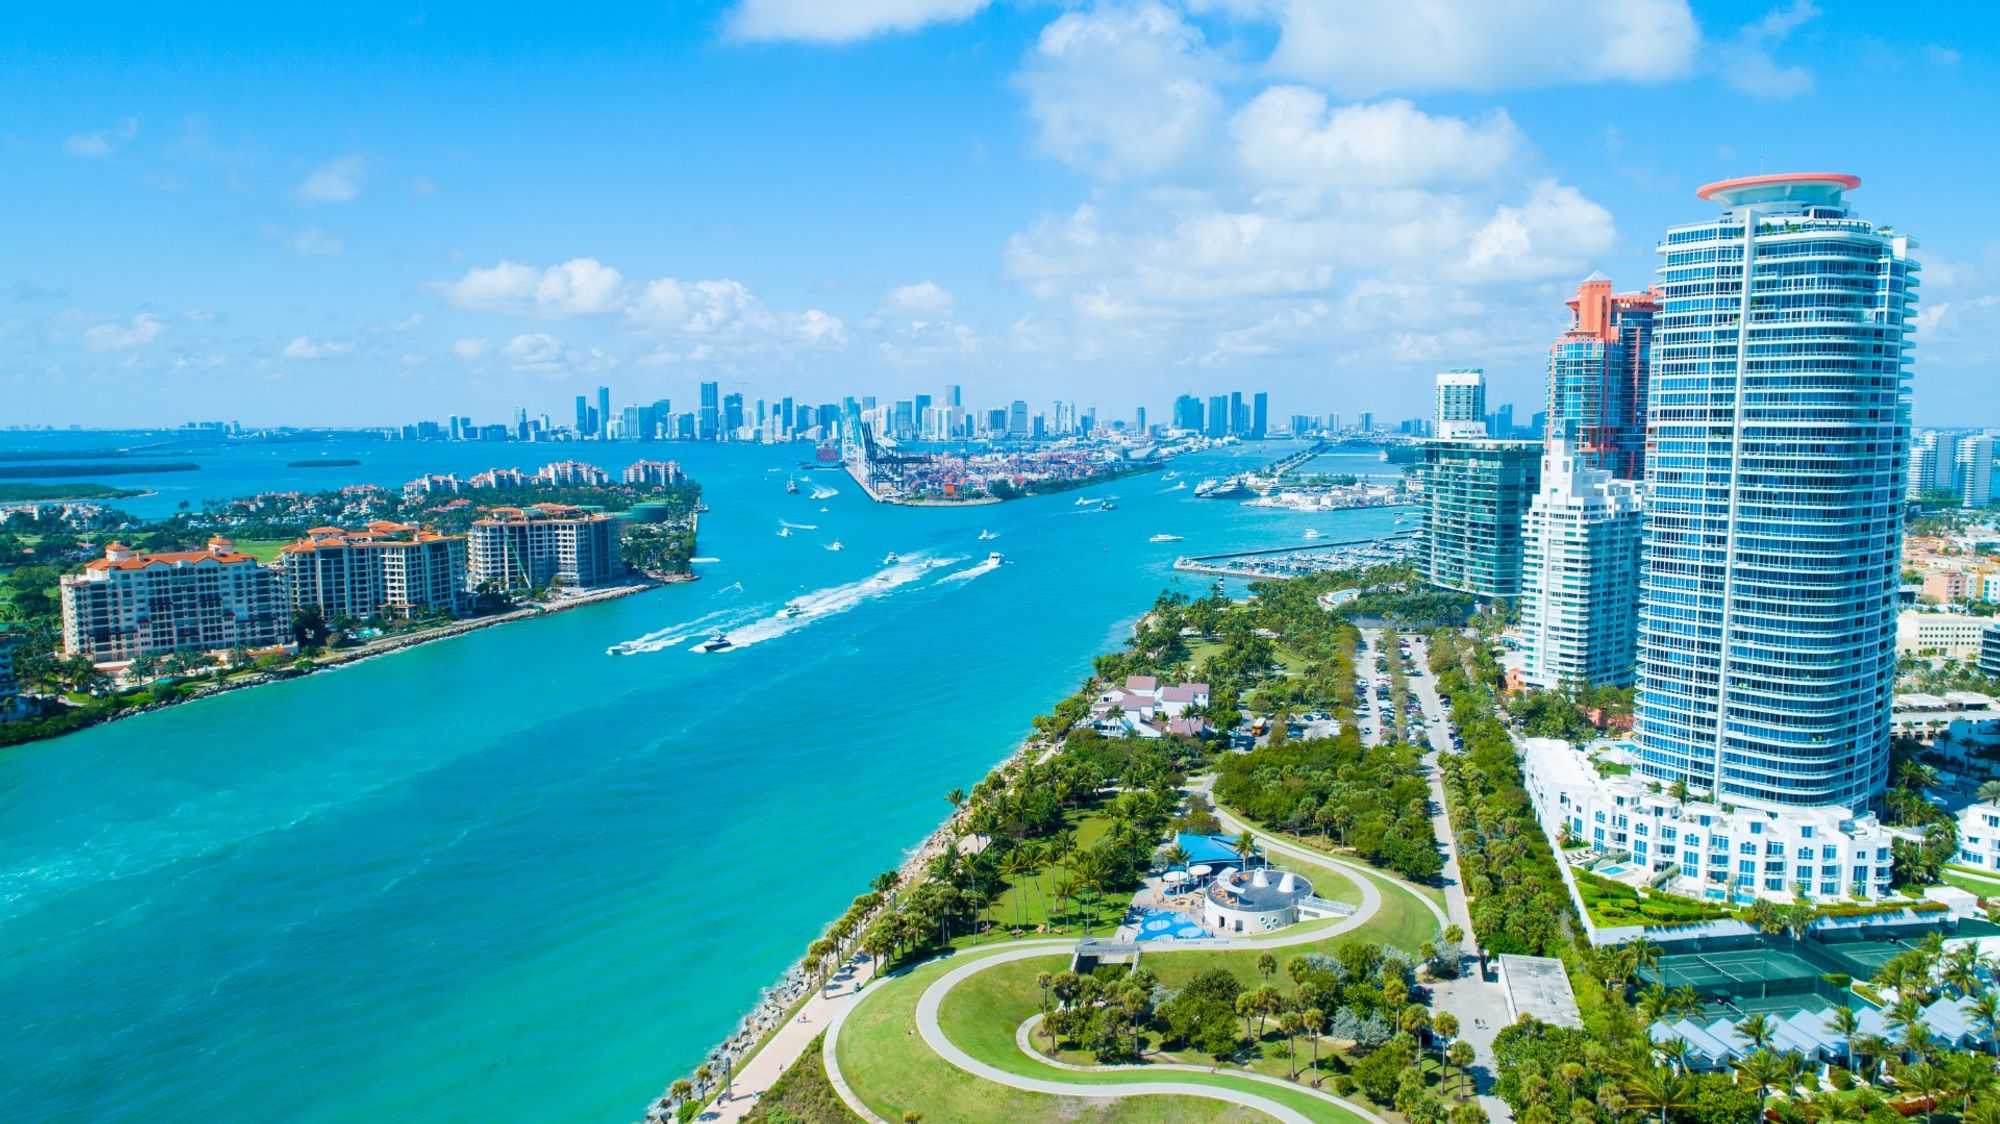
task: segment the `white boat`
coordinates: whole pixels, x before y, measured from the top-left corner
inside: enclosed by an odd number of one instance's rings
[[[843,549],[843,545],[838,539],[826,545],[825,549],[832,551],[839,551]]]
[[[882,564],[886,566],[896,564],[899,560],[898,555],[893,551],[885,554]]]
[[[725,650],[733,646],[732,643],[726,635],[719,631],[711,634],[709,638],[696,647],[698,652],[709,653]]]
[[[803,610],[800,606],[793,604],[788,604],[777,614],[781,618],[795,618],[803,615]]]
[[[1150,537],[1148,541],[1152,543],[1164,543],[1181,541],[1183,537],[1177,535],[1166,533],[1160,533]]]
[[[1004,557],[999,551],[989,553],[985,562],[996,566],[1004,562]]]
[[[791,535],[791,531],[789,527],[781,526],[777,532],[778,537],[788,537]]]
[[[987,541],[995,539],[998,537],[989,530],[983,529],[977,537],[981,541]]]
[[[1082,506],[1099,502],[1097,499],[1089,497],[1079,497],[1073,502],[1077,506]]]
[[[1321,536],[1321,532],[1316,529],[1308,528],[1304,533],[1304,537],[1308,539],[1316,539]]]

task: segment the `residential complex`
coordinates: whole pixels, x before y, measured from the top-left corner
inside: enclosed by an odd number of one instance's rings
[[[1589,454],[1563,437],[1554,437],[1546,444],[1539,487],[1524,521],[1520,613],[1526,655],[1525,676],[1529,683],[1548,688],[1601,684],[1630,685],[1634,674],[1638,585],[1637,576],[1642,518],[1640,485],[1587,464]]]
[[[1575,296],[1567,302],[1573,317],[1572,327],[1551,344],[1548,371],[1548,434],[1570,438],[1590,466],[1608,469],[1613,475],[1626,480],[1641,480],[1644,471],[1651,340],[1659,300],[1653,291],[1615,294],[1609,279],[1595,272],[1582,282]]]
[[[356,532],[333,527],[313,528],[302,540],[281,549],[277,565],[287,613],[316,606],[329,622],[343,617],[360,620],[383,614],[404,617],[433,613],[454,613],[463,608],[467,562],[465,537],[438,534],[407,525],[377,521]]]
[[[474,590],[506,591],[551,585],[588,586],[606,583],[624,575],[626,568],[619,557],[621,519],[614,515],[557,504],[539,504],[526,509],[509,507],[493,508],[487,517],[474,522],[468,535],[467,586]]]
[[[1639,646],[1638,774],[1664,784],[1681,783],[1722,803],[1789,808],[1866,807],[1881,793],[1886,779],[1908,423],[1907,376],[1916,269],[1909,239],[1850,215],[1843,196],[1860,182],[1850,175],[1763,175],[1707,185],[1698,194],[1722,209],[1712,218],[1670,229],[1664,241],[1660,310],[1655,324]]]
[[[102,558],[86,563],[82,572],[59,579],[65,655],[101,662],[127,661],[142,655],[177,651],[267,647],[282,642],[290,631],[275,572],[249,555],[236,552],[230,539],[212,538],[206,551],[145,554],[117,541],[108,545]]]
[[[1419,555],[1428,580],[1437,586],[1486,598],[1514,599],[1521,591],[1523,520],[1538,485],[1542,447],[1532,442],[1473,439],[1426,441],[1416,478],[1424,496],[1423,543]]]
[[[1456,369],[1436,374],[1436,402],[1434,420],[1434,435],[1441,439],[1467,439],[1488,436],[1485,406],[1485,377],[1482,369]]]

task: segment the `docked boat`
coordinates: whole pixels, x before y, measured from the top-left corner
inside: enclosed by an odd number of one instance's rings
[[[709,653],[721,651],[731,648],[733,644],[727,636],[721,632],[717,631],[699,645],[696,650],[703,653]]]
[[[1211,478],[1200,483],[1194,490],[1194,495],[1199,498],[1236,498],[1254,494],[1254,490],[1242,476],[1231,476],[1220,480]]]
[[[1152,535],[1147,541],[1151,543],[1165,543],[1181,541],[1183,537],[1177,535],[1166,533]]]

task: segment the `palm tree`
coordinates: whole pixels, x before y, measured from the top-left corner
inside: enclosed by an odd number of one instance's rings
[[[1450,1064],[1457,1067],[1462,1078],[1469,1075],[1469,1067],[1474,1059],[1474,1050],[1470,1043],[1461,1040],[1452,1042],[1445,1055]]]
[[[1255,837],[1249,830],[1245,829],[1232,841],[1232,849],[1239,857],[1244,868],[1248,868],[1250,860],[1256,853],[1256,846]]]
[[[1790,1073],[1790,1067],[1769,1049],[1761,1048],[1735,1063],[1739,1079],[1755,1086],[1758,1094],[1758,1120],[1764,1120],[1766,1103],[1771,1087],[1784,1085]]]
[[[1852,1048],[1871,1059],[1873,1072],[1870,1080],[1879,1080],[1881,1075],[1884,1062],[1893,1051],[1893,1045],[1882,1037],[1870,1034],[1858,1034],[1851,1040]]]
[[[1288,1045],[1289,1078],[1296,1082],[1298,1074],[1295,1045],[1297,1036],[1304,1028],[1304,1021],[1300,1013],[1293,1011],[1285,1011],[1280,1018],[1280,1028],[1286,1036]]]
[[[1672,1069],[1685,1075],[1688,1071],[1688,1060],[1691,1048],[1685,1039],[1673,1037],[1659,1044],[1658,1052]]]
[[[2000,991],[1986,990],[1973,997],[1968,1013],[1985,1031],[1992,1043],[1995,1055],[2000,1057]]]
[[[1054,1035],[1048,1023],[1050,1011],[1050,991],[1054,976],[1045,970],[1037,974],[1036,982],[1042,993],[1042,1002],[1041,1006],[1043,1018],[1042,1027],[1045,1036],[1049,1039],[1053,1054]]]
[[[1237,995],[1235,1002],[1235,1007],[1238,1014],[1243,1017],[1245,1028],[1245,1039],[1254,1043],[1256,1038],[1252,1031],[1252,1021],[1258,1014],[1259,1006],[1252,992],[1244,992]]]
[[[1941,966],[1940,977],[1945,984],[1955,989],[1961,997],[1970,996],[1979,984],[1980,955],[1977,946],[1969,943],[1952,948],[1945,956]]]
[[[1278,963],[1276,957],[1270,953],[1266,952],[1259,955],[1256,962],[1256,968],[1267,984],[1278,969]]]
[[[1928,1053],[1931,1044],[1923,1020],[1923,1005],[1915,994],[1904,993],[1885,1013],[1885,1020],[1898,1031],[1901,1045],[1908,1051],[1923,1055]]]
[[[1857,1033],[1859,1025],[1858,1015],[1851,1007],[1838,1006],[1827,1012],[1825,1018],[1826,1028],[1831,1032],[1840,1036],[1845,1044],[1845,1068],[1851,1072],[1854,1067],[1854,1049],[1853,1036]]]
[[[1013,885],[1016,910],[1016,929],[1022,926],[1022,912],[1025,906],[1025,895],[1022,891],[1021,883],[1032,870],[1032,863],[1020,847],[1016,847],[1008,852],[999,864],[999,873]]]
[[[1763,1013],[1756,1013],[1735,1024],[1735,1029],[1757,1050],[1767,1049],[1771,1043],[1774,1030],[1770,1017]]]
[[[1941,1067],[1953,1094],[1961,1098],[1961,1117],[1969,1111],[1975,1097],[1985,1100],[1999,1081],[1990,1062],[1979,1054],[1968,1052],[1954,1052],[1946,1057]]]
[[[1319,1068],[1319,1042],[1327,1024],[1327,1015],[1321,1008],[1313,1007],[1305,1010],[1302,1014],[1305,1029],[1312,1043],[1313,1049],[1312,1071],[1317,1075]]]
[[[1441,1069],[1447,1048],[1451,1042],[1456,1039],[1460,1031],[1460,1025],[1455,1015],[1448,1011],[1438,1011],[1431,1021],[1431,1030],[1440,1052]]]
[[[1660,946],[1641,935],[1627,943],[1624,947],[1634,971],[1656,967],[1660,956]]]
[[[1669,1113],[1693,1107],[1695,1103],[1695,1087],[1691,1080],[1668,1069],[1643,1069],[1627,1077],[1625,1084],[1630,1103],[1641,1110],[1657,1110],[1660,1124],[1666,1124]]]
[[[687,1079],[683,1078],[673,1082],[668,1090],[668,1095],[671,1101],[677,1106],[690,1100],[693,1095],[693,1084]]]
[[[1946,1084],[1946,1076],[1937,1066],[1921,1061],[1900,1067],[1896,1072],[1897,1082],[1904,1090],[1915,1093],[1926,1099],[1925,1117],[1927,1124],[1934,1119],[1940,1095]]]
[[[1980,801],[1987,803],[2000,803],[2000,780],[1990,780],[1983,783],[1978,787],[1977,794]]]

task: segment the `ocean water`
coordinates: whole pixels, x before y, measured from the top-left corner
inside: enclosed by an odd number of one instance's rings
[[[1303,515],[1195,499],[1155,473],[1052,497],[966,510],[874,506],[838,473],[801,475],[838,491],[822,501],[783,492],[799,448],[650,447],[681,459],[706,487],[699,581],[440,642],[294,682],[256,688],[0,754],[0,1105],[33,1120],[633,1120],[666,1083],[694,1066],[833,915],[943,818],[946,790],[971,784],[1018,743],[1030,717],[1069,691],[1174,576],[1174,555],[1302,543],[1307,526],[1335,539],[1390,530],[1393,511]],[[336,444],[218,452],[156,504],[268,487],[319,487],[550,460],[449,445]],[[1188,484],[1283,453],[1282,446],[1200,455],[1177,464]],[[283,462],[321,453],[366,460],[361,469],[283,470]],[[645,447],[615,446],[576,457],[619,468]],[[713,629],[732,636],[732,651],[691,651]],[[1077,495],[1118,498],[1114,512],[1076,505]],[[110,479],[153,488],[167,476]]]

